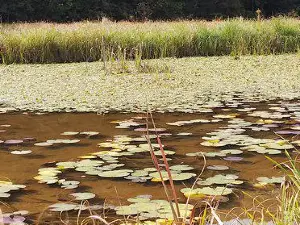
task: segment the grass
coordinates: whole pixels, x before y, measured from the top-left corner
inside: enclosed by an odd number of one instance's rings
[[[115,23],[107,21],[99,22],[85,22],[66,24],[40,23],[32,23],[0,24],[0,51],[2,62],[6,64],[17,63],[45,63],[94,61],[101,60],[105,62],[111,60],[136,59],[138,64],[141,59],[148,59],[166,57],[183,57],[192,56],[241,55],[254,54],[261,55],[270,54],[293,53],[298,51],[300,46],[300,20],[282,17],[259,21],[238,19],[211,22],[199,21],[157,22],[134,23],[126,22]]]

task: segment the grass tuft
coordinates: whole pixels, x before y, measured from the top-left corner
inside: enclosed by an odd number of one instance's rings
[[[128,22],[82,22],[67,24],[43,23],[32,23],[0,24],[0,53],[2,62],[6,64],[17,63],[52,63],[102,61],[106,62],[113,58],[115,60],[135,59],[138,66],[141,59],[149,59],[167,57],[207,56],[226,55],[245,55],[252,54],[259,55],[289,53],[297,52],[300,48],[300,20],[291,18],[281,17],[268,20],[248,20],[234,19],[223,21],[215,21],[211,22],[199,21],[157,22],[132,23]]]

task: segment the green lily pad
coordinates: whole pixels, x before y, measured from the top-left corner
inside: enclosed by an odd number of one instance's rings
[[[70,169],[75,168],[77,163],[75,162],[71,162],[72,161],[68,162],[60,162],[56,163],[56,166],[60,169]]]
[[[171,168],[169,169],[176,171],[187,171],[195,169],[194,168],[188,165],[174,165],[169,167]]]
[[[177,154],[173,151],[167,150],[164,150],[164,154],[167,155],[172,155]],[[154,154],[157,156],[162,156],[162,153],[159,149],[158,151],[154,151]]]
[[[179,190],[187,197],[196,198],[201,197],[199,198],[206,196],[223,196],[231,194],[233,192],[232,189],[231,189],[224,187],[219,187],[213,188],[209,187],[205,187],[203,188],[195,188],[197,189],[186,188]]]
[[[244,153],[243,152],[243,151],[235,149],[228,149],[226,150],[222,150],[219,152],[226,154],[226,155],[229,154],[236,155]]]
[[[131,176],[138,177],[144,177],[148,176],[148,172],[144,170],[135,170],[132,174],[131,172]]]
[[[215,184],[237,184],[235,185],[241,184],[244,182],[236,179],[238,179],[238,176],[231,174],[223,175],[219,174],[202,181],[198,181],[197,183],[198,185],[202,185],[209,186]]]
[[[71,211],[73,210],[78,206],[74,204],[61,203],[57,203],[49,206],[51,212],[52,211],[56,212]]]
[[[270,178],[266,177],[258,177],[257,179],[261,185],[272,184],[280,184],[285,181],[285,177],[274,177]]]
[[[91,131],[86,131],[84,132],[80,132],[80,135],[85,135],[90,136],[90,137],[99,135],[99,132]]]
[[[223,141],[217,140],[207,140],[209,141],[205,141],[201,143],[201,145],[209,147],[222,147],[227,145],[229,144]]]
[[[115,178],[125,177],[129,175],[130,175],[130,173],[134,171],[130,170],[126,170],[126,169],[124,170],[120,170],[106,171],[98,173],[98,176],[102,177],[106,177]]]
[[[96,196],[94,193],[90,193],[86,192],[84,193],[75,193],[69,194],[74,197],[75,197],[75,200],[79,200],[79,201],[92,199],[93,198]]]
[[[207,169],[213,170],[217,170],[222,171],[230,169],[229,168],[229,167],[222,165],[211,165],[213,166],[208,166]]]
[[[67,131],[67,132],[60,133],[62,134],[60,135],[67,136],[74,136],[80,133],[78,132]]]
[[[75,144],[80,142],[80,140],[79,139],[75,139],[69,140],[65,139],[67,140],[62,140],[62,142],[60,143],[67,144]]]
[[[64,179],[60,180],[59,179],[58,183],[61,184],[61,188],[68,189],[76,189],[80,183],[79,181],[67,181]]]
[[[12,151],[9,153],[16,155],[24,155],[32,153],[32,151],[30,150],[22,150],[18,151]]]
[[[0,198],[8,198],[12,195],[10,193],[0,192]]]
[[[189,179],[196,176],[196,174],[192,173],[181,173],[173,172],[172,170],[171,175],[173,180],[176,181],[188,180]],[[152,181],[157,182],[161,181],[161,178],[159,173],[157,172],[153,172],[155,173],[150,173],[149,176],[153,178]],[[162,178],[165,180],[168,180],[169,178],[168,173],[165,171],[161,171]]]
[[[54,145],[52,143],[44,142],[39,142],[41,143],[37,143],[33,144],[36,146],[43,147],[48,147]]]

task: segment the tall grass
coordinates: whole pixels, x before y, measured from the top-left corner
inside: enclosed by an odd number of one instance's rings
[[[165,57],[175,57],[198,56],[254,54],[275,54],[296,52],[300,47],[300,20],[282,17],[269,20],[258,21],[235,19],[231,20],[210,22],[200,21],[156,22],[135,23],[125,22],[116,23],[107,21],[101,22],[85,22],[66,24],[40,23],[28,23],[4,24],[0,25],[0,51],[2,62],[7,64],[14,63],[40,63],[73,62],[105,60],[114,57],[117,61],[119,57],[130,59],[141,58],[145,59]]]

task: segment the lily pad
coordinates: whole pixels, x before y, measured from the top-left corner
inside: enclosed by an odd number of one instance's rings
[[[41,143],[37,143],[33,144],[36,146],[43,147],[48,147],[54,145],[52,143],[46,142],[39,142]]]
[[[79,134],[79,132],[67,131],[62,133],[61,134],[61,135],[66,136],[74,136]]]
[[[80,132],[81,135],[91,136],[90,137],[99,135],[99,132],[91,131],[86,131],[84,132]]]
[[[223,175],[219,174],[202,181],[198,181],[197,183],[198,185],[202,185],[209,186],[215,184],[234,184],[236,185],[243,184],[243,181],[237,180],[238,178],[238,176],[231,174]]]
[[[213,166],[208,166],[207,169],[214,170],[222,171],[230,169],[229,168],[229,167],[222,165],[211,165]]]
[[[73,210],[78,206],[74,204],[61,203],[57,203],[49,206],[51,212],[52,211],[56,212],[71,211]]]
[[[192,173],[181,173],[173,172],[172,170],[171,175],[173,180],[176,181],[188,180],[189,179],[196,176],[196,174]],[[160,174],[157,172],[153,172],[155,173],[150,173],[149,176],[153,178],[152,181],[155,182],[160,182],[161,180]],[[168,173],[165,171],[161,171],[161,173],[163,180],[168,180],[169,178]]]
[[[195,169],[194,168],[188,165],[174,165],[169,167],[171,168],[169,169],[176,171],[187,171]]]
[[[257,179],[261,185],[272,184],[280,184],[285,181],[285,177],[270,177],[272,178],[264,177],[258,177]]]
[[[231,194],[233,192],[232,189],[231,189],[224,187],[219,187],[213,188],[209,187],[206,187],[202,188],[195,188],[197,189],[185,188],[180,190],[186,197],[195,198],[202,198],[206,196],[223,196]]]
[[[76,198],[74,199],[80,201],[92,199],[96,196],[94,193],[83,192],[85,193],[77,193],[69,194],[74,197]]]
[[[128,170],[124,169],[126,170],[118,170],[106,171],[98,173],[98,176],[103,177],[109,178],[108,177],[112,178],[116,178],[125,177],[129,175],[130,175],[131,172],[134,172],[132,170]]]
[[[4,144],[9,145],[18,145],[23,143],[23,140],[6,140],[4,143]]]
[[[13,151],[9,152],[12,154],[19,155],[24,155],[32,153],[32,151],[30,150],[21,150],[19,151]]]
[[[241,161],[245,158],[241,157],[237,157],[231,156],[232,157],[227,157],[223,158],[224,160],[229,161]]]

